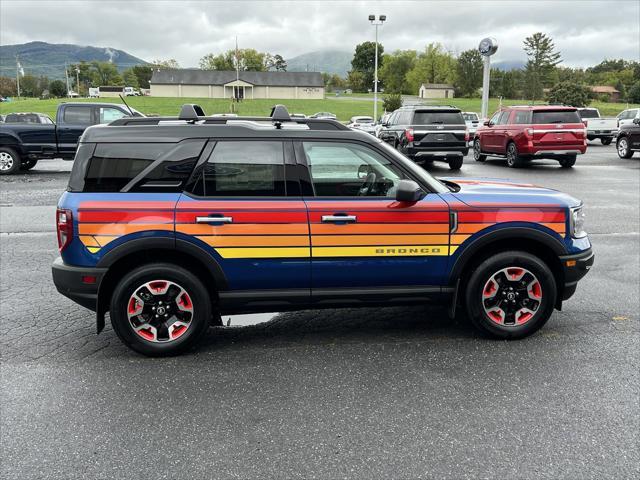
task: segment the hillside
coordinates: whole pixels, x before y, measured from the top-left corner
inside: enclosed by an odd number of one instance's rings
[[[335,74],[346,77],[348,71],[351,70],[351,61],[353,57],[353,52],[337,50],[328,50],[326,51],[318,51],[302,54],[287,60],[288,71],[318,71],[326,73]]]
[[[124,51],[106,47],[97,47],[68,44],[53,44],[37,41],[23,44],[7,45],[0,45],[0,75],[15,77],[16,69],[16,55],[18,55],[25,73],[37,76],[44,75],[50,78],[64,79],[64,63],[77,63],[81,61],[112,61],[122,70],[134,65],[145,64],[144,60],[131,55]]]

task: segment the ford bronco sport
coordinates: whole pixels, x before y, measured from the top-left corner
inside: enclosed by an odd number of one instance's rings
[[[173,355],[194,345],[210,325],[220,325],[220,314],[278,311],[349,306],[383,306],[437,301],[448,302],[451,317],[461,304],[476,327],[500,338],[522,338],[538,330],[575,291],[578,280],[588,272],[594,257],[583,224],[583,204],[568,195],[532,185],[469,179],[436,179],[381,140],[328,119],[291,119],[285,108],[277,105],[269,118],[206,117],[198,106],[185,105],[177,118],[124,118],[107,125],[88,128],[81,139],[67,190],[60,199],[56,218],[60,255],[53,265],[53,279],[58,291],[96,313],[98,333],[103,329],[107,311],[116,334],[130,348],[147,355]]]

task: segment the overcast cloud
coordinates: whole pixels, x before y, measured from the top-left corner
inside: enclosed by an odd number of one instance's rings
[[[241,48],[254,48],[290,58],[301,53],[329,49],[352,50],[357,43],[373,39],[374,30],[366,20],[369,13],[387,14],[387,21],[380,31],[380,40],[387,52],[397,49],[422,49],[428,42],[439,42],[454,53],[476,47],[482,37],[492,35],[498,40],[500,47],[495,60],[524,60],[521,41],[533,32],[542,31],[553,37],[566,66],[589,66],[608,58],[640,59],[640,0],[594,1],[526,1],[374,2],[166,1],[25,1],[1,0],[0,5],[0,43],[4,45],[40,40],[52,43],[69,43],[121,49],[145,60],[175,58],[183,66],[197,66],[199,58],[210,52],[218,53],[234,47],[236,34]]]

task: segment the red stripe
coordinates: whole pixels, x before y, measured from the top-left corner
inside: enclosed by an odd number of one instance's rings
[[[198,216],[207,216],[214,213],[232,217],[234,224],[243,223],[258,223],[262,224],[271,223],[307,223],[307,217],[306,212],[240,212],[231,210],[220,209],[214,210],[180,212],[176,212],[176,223],[195,223]]]
[[[564,212],[527,211],[516,212],[510,211],[484,212],[468,212],[464,211],[458,213],[458,221],[461,223],[494,223],[516,221],[541,222],[546,223],[559,223],[565,221],[565,217]]]
[[[307,205],[310,211],[327,210],[342,211],[346,209],[355,211],[380,210],[391,212],[404,211],[416,211],[420,212],[439,211],[443,211],[443,204],[440,200],[429,202],[424,200],[415,204],[410,205],[406,203],[388,199],[376,200],[343,200],[317,200],[307,199]]]
[[[173,223],[173,212],[161,211],[99,211],[85,210],[79,212],[78,221],[89,223]]]
[[[217,201],[197,200],[195,201],[180,201],[177,206],[177,210],[209,210],[217,212],[221,211],[242,210],[304,210],[305,206],[304,202],[300,200],[264,201],[259,200],[251,201],[237,201],[233,200],[225,201]]]
[[[323,215],[332,215],[336,213],[347,213],[351,215],[356,215],[358,223],[444,223],[448,224],[449,220],[448,212],[415,212],[411,211],[395,212],[372,212],[344,209],[337,209],[326,211],[313,211],[309,213],[311,223],[321,223]]]
[[[146,209],[168,209],[173,210],[175,205],[175,201],[168,202],[166,201],[151,202],[127,201],[85,201],[87,202],[80,202],[79,209],[84,210],[88,209],[101,210],[123,209],[127,210]]]

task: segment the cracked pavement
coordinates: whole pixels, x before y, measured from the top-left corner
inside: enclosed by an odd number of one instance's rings
[[[507,169],[500,160],[477,165],[468,155],[460,175],[516,179],[563,190],[583,200],[596,257],[594,268],[580,283],[577,292],[539,333],[525,340],[512,342],[489,340],[476,333],[462,315],[450,322],[443,307],[406,307],[312,311],[231,317],[232,327],[212,328],[199,349],[189,355],[166,359],[145,359],[122,346],[109,326],[96,337],[94,314],[56,293],[49,268],[57,253],[54,225],[55,204],[66,185],[71,162],[43,161],[30,173],[0,179],[0,350],[2,357],[0,384],[1,477],[26,479],[73,478],[453,478],[638,478],[640,474],[640,302],[640,157],[620,161],[613,148],[594,142],[572,170],[559,169],[556,162],[541,162],[520,170]],[[435,175],[450,176],[449,170],[438,164],[429,168]]]

